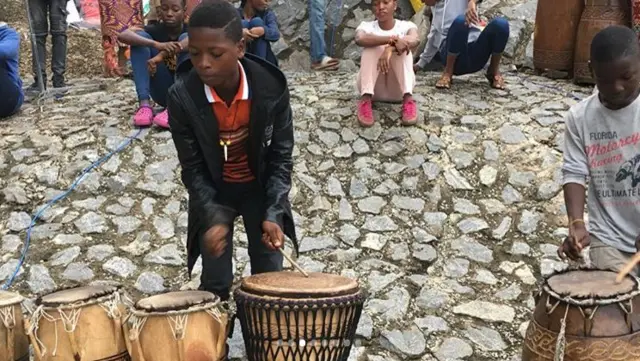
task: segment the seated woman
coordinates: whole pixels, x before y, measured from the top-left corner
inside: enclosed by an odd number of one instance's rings
[[[19,62],[20,36],[15,30],[9,27],[6,23],[0,22],[0,100],[0,119],[10,116],[17,112],[23,103],[24,96],[22,88],[22,82],[19,73]]]
[[[275,42],[279,40],[280,36],[275,12],[268,8],[268,0],[242,0],[238,11],[242,19],[243,31],[243,35],[246,45],[246,52],[262,58],[277,66],[278,66],[278,61],[271,48],[271,42]]]
[[[358,118],[361,126],[372,126],[374,122],[372,108],[372,100],[392,102],[403,101],[402,112],[402,124],[411,126],[417,122],[417,108],[412,96],[415,80],[412,51],[419,43],[417,27],[413,22],[394,19],[394,13],[397,7],[397,0],[373,0],[374,12],[377,20],[361,23],[356,30],[356,44],[364,48],[361,58],[361,64],[357,79],[357,86],[362,98],[358,105]]]
[[[154,116],[153,109],[150,103],[151,99],[160,106],[166,107],[166,99],[169,88],[175,83],[176,70],[182,63],[189,59],[188,48],[187,26],[184,24],[185,6],[184,0],[161,0],[161,6],[157,8],[160,22],[145,27],[143,31],[133,31],[128,29],[120,33],[118,38],[121,42],[131,45],[131,62],[136,89],[140,105],[134,117],[134,124],[139,127],[149,126],[153,123],[163,128],[169,128],[167,109]]]

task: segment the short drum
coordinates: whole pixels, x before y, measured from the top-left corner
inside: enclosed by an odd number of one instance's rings
[[[628,276],[619,284],[615,281],[617,273],[609,271],[590,269],[579,269],[556,273],[545,279],[537,298],[537,304],[526,333],[522,357],[522,361],[552,361],[563,357],[564,361],[609,361],[640,360],[640,316],[637,312],[640,308],[640,282],[636,277]]]
[[[129,310],[128,321],[124,326],[127,337],[127,345],[133,361],[213,361],[226,360],[226,342],[229,331],[228,313],[218,297],[211,293],[202,291],[180,291],[152,296],[139,301]]]
[[[297,272],[272,272],[253,275],[244,279],[241,285],[234,293],[238,317],[240,322],[249,361],[347,361],[355,336],[356,329],[362,312],[365,296],[356,281],[342,276],[322,273],[310,273],[308,278]]]
[[[0,291],[0,361],[29,361],[29,342],[24,328],[21,304],[23,299],[19,294],[4,291]]]

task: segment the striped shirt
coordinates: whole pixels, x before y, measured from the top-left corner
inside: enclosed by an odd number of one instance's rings
[[[240,85],[236,94],[230,106],[227,106],[226,102],[220,98],[214,89],[205,85],[205,93],[208,100],[211,104],[219,125],[220,141],[224,142],[227,146],[227,159],[223,164],[223,181],[230,183],[244,183],[254,181],[255,177],[249,168],[247,151],[247,144],[249,132],[250,110],[249,88],[244,69],[238,61],[240,72]]]

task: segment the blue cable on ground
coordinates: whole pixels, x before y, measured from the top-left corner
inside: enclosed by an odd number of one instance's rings
[[[81,183],[85,176],[88,173],[105,162],[114,155],[121,151],[140,135],[143,130],[139,129],[133,136],[130,136],[114,150],[110,152],[84,169],[80,175],[75,180],[71,186],[64,192],[58,195],[48,202],[34,215],[28,228],[26,238],[21,253],[21,257],[15,270],[11,277],[6,281],[2,287],[3,290],[7,290],[14,282],[26,258],[30,244],[32,229],[45,210],[47,209],[60,200],[65,198]]]

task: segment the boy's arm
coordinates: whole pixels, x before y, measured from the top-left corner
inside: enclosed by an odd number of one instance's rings
[[[293,165],[292,156],[294,144],[292,113],[288,88],[276,107],[275,117],[271,142],[266,159],[267,165],[267,175],[265,184],[266,196],[266,204],[265,221],[276,223],[282,228],[283,226],[283,219],[288,207],[288,197],[291,187],[291,178]]]
[[[562,171],[563,175],[563,188],[566,207],[567,212],[570,222],[583,219],[584,214],[586,181],[589,174],[588,161],[583,139],[580,135],[574,118],[570,110],[565,118],[565,128]]]
[[[277,19],[276,15],[274,11],[267,11],[264,17],[264,39],[270,42],[277,42],[280,38],[280,34],[278,26]]]
[[[153,40],[143,37],[137,34],[133,31],[129,29],[125,29],[125,30],[118,34],[118,40],[128,45],[135,46],[146,47],[150,47],[157,48],[157,42]]]
[[[19,50],[20,44],[20,38],[17,32],[12,29],[6,28],[0,30],[4,30],[5,35],[0,41],[0,59],[14,59],[18,57]]]
[[[175,85],[170,90],[167,103],[171,133],[182,169],[182,181],[189,193],[189,201],[193,206],[203,227],[203,232],[215,225],[222,224],[227,225],[233,222],[234,211],[214,201],[215,200],[217,192],[207,167],[204,157],[192,128],[188,125],[189,119],[178,99],[179,99]]]

